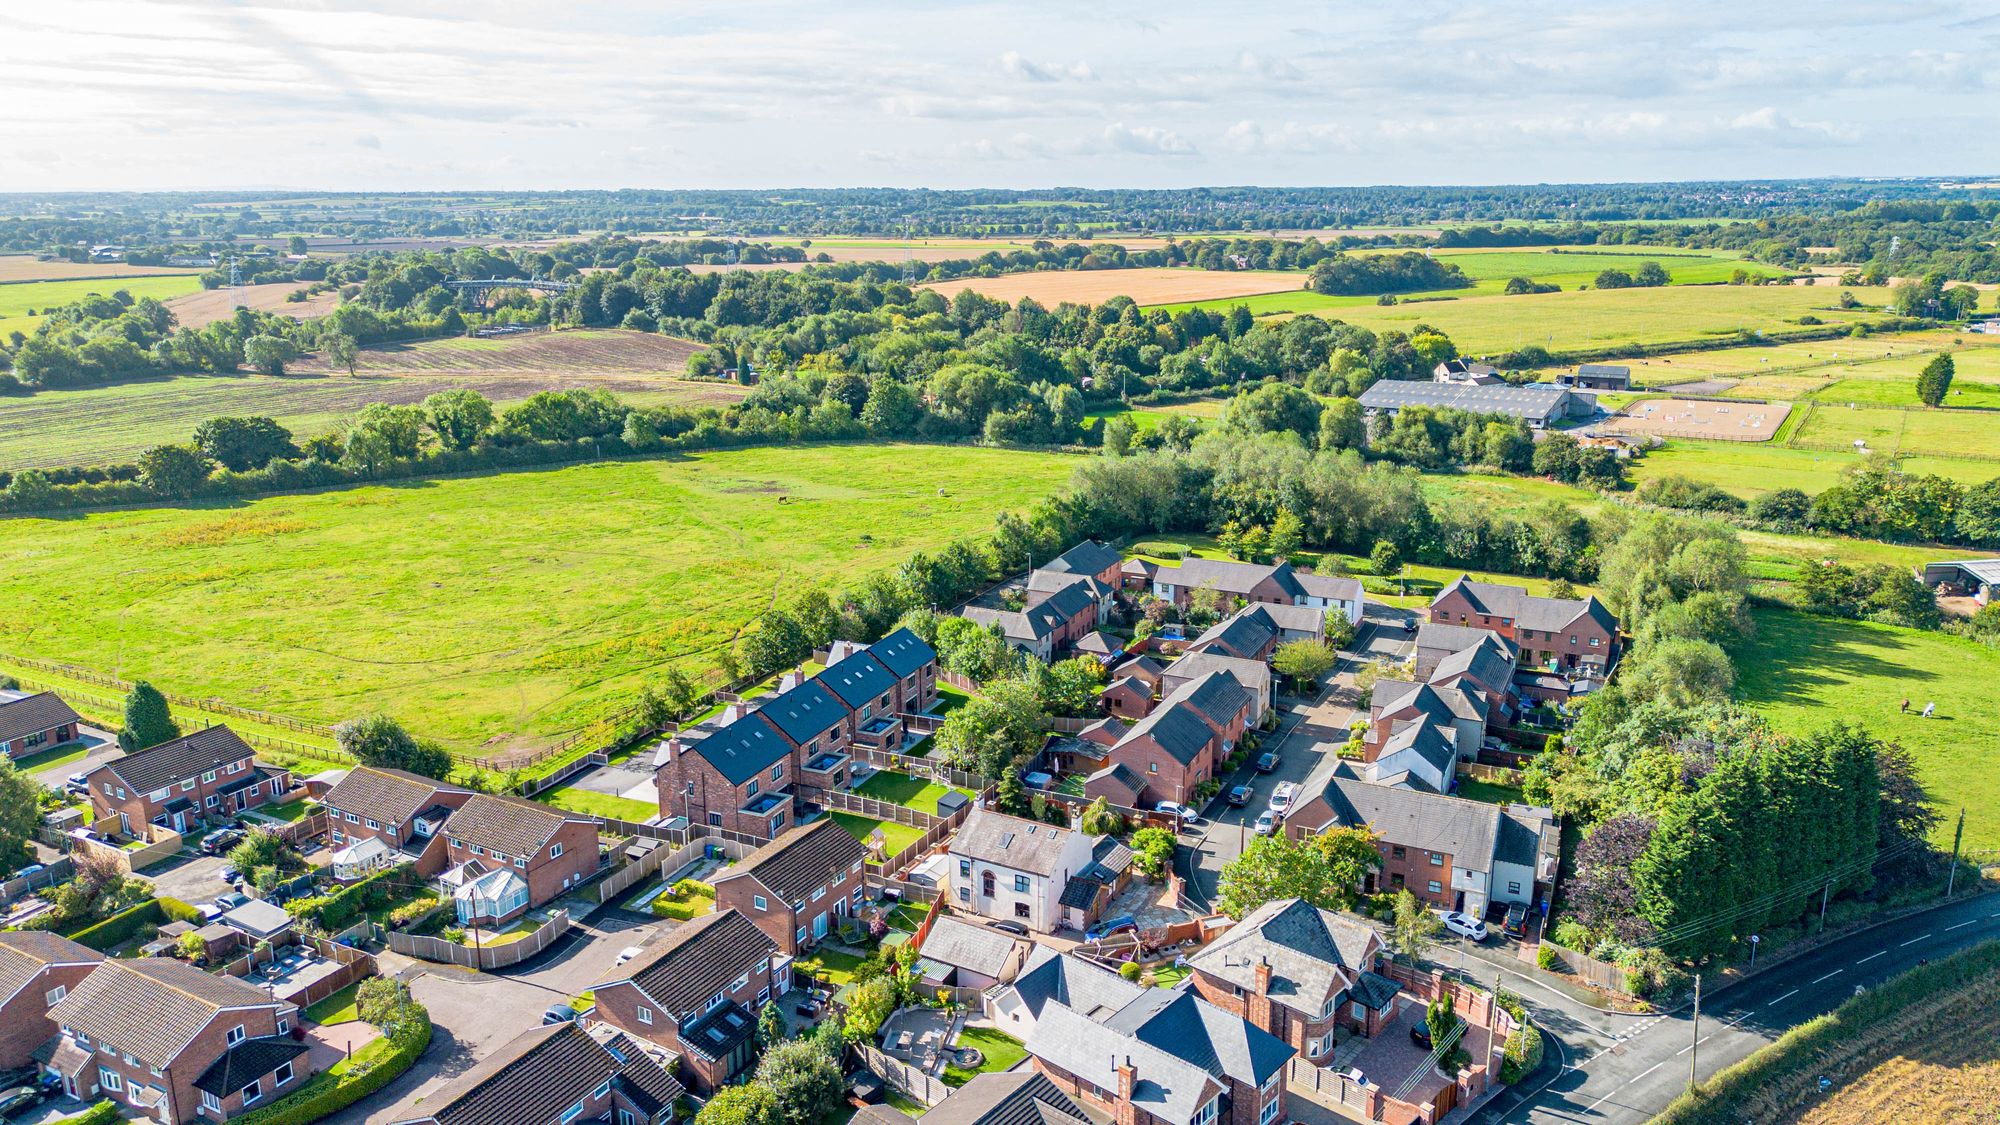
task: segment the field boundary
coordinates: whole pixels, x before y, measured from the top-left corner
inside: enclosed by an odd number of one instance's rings
[[[214,699],[202,699],[162,690],[161,695],[169,702],[207,713],[241,718],[269,726],[332,739],[334,734],[332,726],[238,706]],[[0,663],[14,664],[48,674],[129,693],[134,685],[117,677],[77,666],[0,652]]]

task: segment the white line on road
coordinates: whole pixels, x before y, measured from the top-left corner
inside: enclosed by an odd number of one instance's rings
[[[1858,961],[1857,964],[1863,964],[1886,954],[1886,950],[1881,950],[1873,954]]]
[[[1654,1066],[1643,1072],[1631,1081],[1636,1082],[1644,1078],[1664,1065],[1664,1061],[1654,1064]]]
[[[1796,995],[1799,990],[1795,989],[1771,1001],[1767,1002],[1766,1007],[1770,1006]]]
[[[1959,923],[1952,926],[1946,927],[1944,932],[1948,932],[1971,925],[1975,924],[1976,919]]]
[[[1713,1037],[1713,1033],[1702,1037],[1693,1044],[1683,1048],[1676,1052],[1676,1056],[1685,1054],[1694,1047],[1706,1042]]]
[[[1928,938],[1933,935],[1926,933],[1903,943],[1902,942],[1900,947],[1906,947]]]
[[[1845,971],[1841,969],[1837,969],[1818,978],[1810,983],[1817,984],[1836,976]]]

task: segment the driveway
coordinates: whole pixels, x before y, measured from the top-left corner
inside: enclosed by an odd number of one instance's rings
[[[88,727],[79,727],[81,744],[59,748],[61,752],[51,760],[57,764],[30,767],[31,774],[39,783],[59,790],[71,775],[86,773],[123,754],[113,734]],[[84,752],[82,757],[64,760],[79,750]]]
[[[153,883],[156,894],[180,900],[191,905],[199,905],[210,901],[233,888],[221,880],[219,873],[227,859],[222,856],[208,856],[189,850],[140,872],[140,876]]]

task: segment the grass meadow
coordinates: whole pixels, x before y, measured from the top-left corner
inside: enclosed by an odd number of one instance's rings
[[[153,297],[163,301],[200,290],[198,278],[191,274],[143,276],[82,280],[46,280],[0,285],[0,339],[16,331],[30,335],[45,311],[72,303],[92,293],[107,295],[122,289],[135,298]]]
[[[381,710],[460,751],[489,752],[541,744],[582,727],[627,701],[647,676],[671,661],[705,674],[717,651],[779,596],[811,582],[842,583],[958,534],[985,531],[998,511],[1055,491],[1074,467],[1065,456],[959,447],[831,446],[761,448],[426,481],[198,505],[11,520],[0,560],[0,652],[56,660],[152,680],[161,687],[326,723]]]

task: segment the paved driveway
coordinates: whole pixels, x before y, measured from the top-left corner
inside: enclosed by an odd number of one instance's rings
[[[140,876],[154,883],[155,893],[199,906],[232,889],[220,879],[219,872],[226,862],[225,857],[203,855],[190,850],[141,872]]]
[[[44,785],[60,789],[71,775],[87,773],[123,753],[112,734],[89,727],[80,727],[79,732],[87,752],[82,758],[33,769],[32,776]],[[73,753],[78,747],[72,746],[64,749],[64,754]]]

